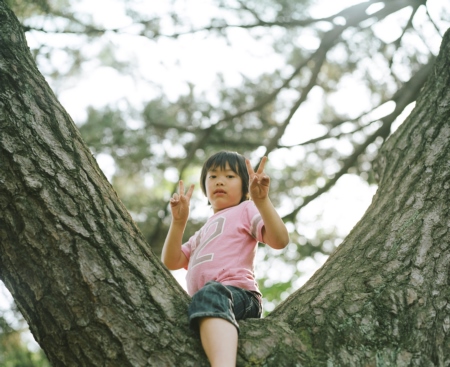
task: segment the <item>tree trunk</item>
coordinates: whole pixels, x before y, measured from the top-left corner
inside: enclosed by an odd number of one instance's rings
[[[34,64],[18,21],[1,0],[0,1],[0,277],[11,292],[37,340],[54,366],[208,366],[199,341],[188,329],[186,311],[189,298],[152,252],[114,191],[101,172],[70,118],[59,103]],[[447,31],[433,75],[426,84],[411,116],[386,143],[379,160],[380,187],[368,211],[346,240],[304,287],[291,296],[266,319],[242,321],[238,360],[241,366],[450,366],[449,220],[450,166],[450,35]]]

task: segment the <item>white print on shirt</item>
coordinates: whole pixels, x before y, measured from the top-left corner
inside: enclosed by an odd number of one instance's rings
[[[190,264],[190,269],[194,267],[205,262],[212,261],[214,257],[214,253],[210,253],[202,255],[200,254],[206,246],[215,238],[222,234],[225,222],[225,217],[219,217],[214,220],[210,222],[208,226],[205,229],[203,233],[208,233],[209,229],[214,225],[216,225],[215,229],[211,235],[203,241],[203,239],[198,247],[197,247],[193,257]]]

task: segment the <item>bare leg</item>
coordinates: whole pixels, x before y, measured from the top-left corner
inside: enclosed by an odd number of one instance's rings
[[[227,320],[219,318],[206,317],[199,320],[201,342],[207,356],[212,367],[236,367],[236,359],[238,339],[238,333],[236,327]]]

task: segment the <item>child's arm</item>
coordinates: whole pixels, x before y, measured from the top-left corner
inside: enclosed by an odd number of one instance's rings
[[[270,178],[264,172],[264,167],[268,157],[263,156],[256,174],[254,171],[248,159],[246,159],[246,163],[249,176],[249,191],[252,199],[260,213],[264,223],[263,236],[264,242],[274,249],[281,249],[287,246],[289,242],[289,235],[284,223],[275,209],[268,195],[270,183]]]
[[[175,193],[171,199],[170,204],[172,215],[172,220],[163,248],[161,258],[163,262],[169,270],[176,270],[187,266],[188,260],[185,255],[181,250],[182,240],[183,235],[189,215],[189,203],[194,189],[194,185],[191,185],[185,195],[184,189],[184,185],[181,180],[179,183],[179,194]]]

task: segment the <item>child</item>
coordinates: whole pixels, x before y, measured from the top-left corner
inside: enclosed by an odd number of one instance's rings
[[[162,252],[162,261],[171,270],[186,268],[188,293],[193,297],[188,311],[190,324],[195,331],[199,329],[202,345],[212,367],[223,366],[235,366],[236,360],[239,326],[236,320],[261,317],[261,295],[254,277],[253,264],[258,242],[263,242],[276,249],[283,249],[289,243],[289,236],[285,226],[270,200],[268,195],[270,178],[263,172],[267,157],[263,157],[256,174],[247,159],[235,152],[222,151],[213,155],[204,163],[201,174],[201,188],[214,212],[203,227],[182,246],[182,238],[189,215],[189,204],[195,185],[191,185],[186,193],[183,182],[179,181],[179,194],[175,193],[170,201],[172,220]]]

